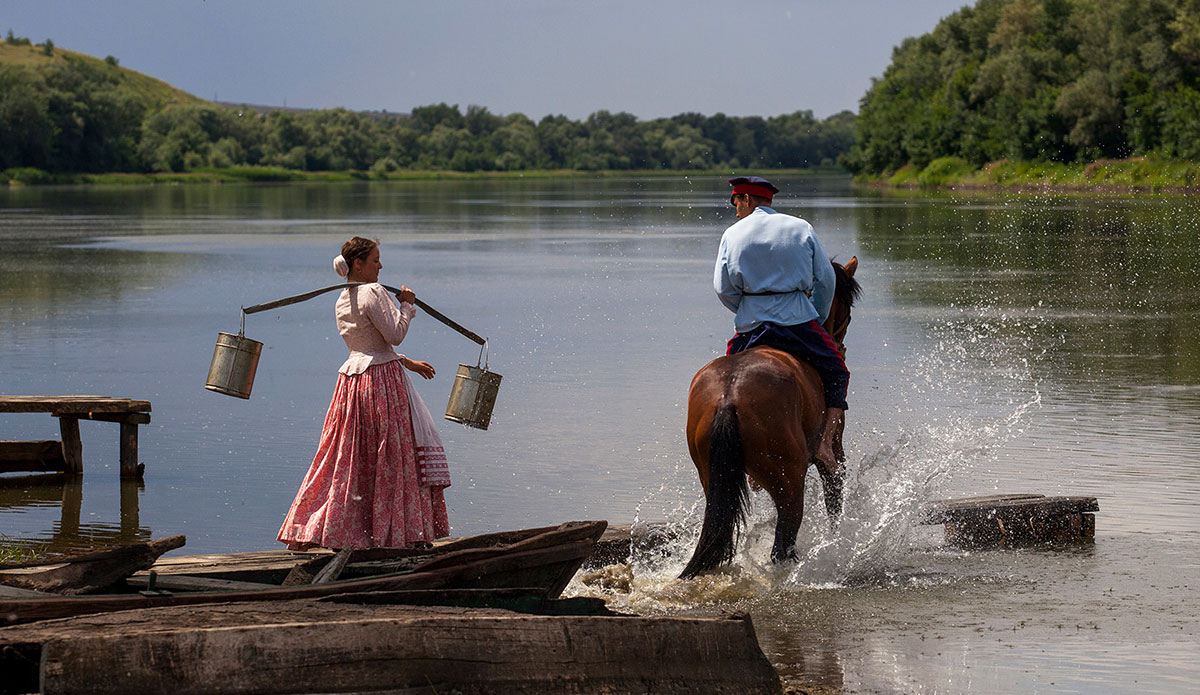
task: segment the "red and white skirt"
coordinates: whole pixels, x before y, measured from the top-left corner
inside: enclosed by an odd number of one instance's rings
[[[318,451],[280,530],[278,539],[293,549],[316,547],[335,548],[406,547],[449,535],[449,526],[442,486],[422,485],[409,398],[406,392],[404,369],[399,360],[372,366],[357,375],[340,374],[322,431]]]

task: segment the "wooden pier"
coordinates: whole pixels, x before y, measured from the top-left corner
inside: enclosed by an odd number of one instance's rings
[[[81,475],[83,471],[82,445],[79,428],[79,419],[112,422],[119,425],[120,458],[120,474],[123,479],[140,477],[142,469],[138,462],[138,425],[149,424],[151,405],[149,401],[101,396],[70,395],[42,396],[0,395],[0,413],[47,413],[59,419],[61,442],[53,440],[29,441],[0,441],[0,473],[21,471],[30,472],[60,471],[72,475]]]

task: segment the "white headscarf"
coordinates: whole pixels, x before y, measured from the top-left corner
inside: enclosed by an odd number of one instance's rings
[[[349,267],[343,256],[339,254],[333,259],[333,267],[335,271],[339,276],[344,278],[348,276],[349,271]]]

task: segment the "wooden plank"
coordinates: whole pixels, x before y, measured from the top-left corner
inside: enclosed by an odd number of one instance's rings
[[[60,415],[79,415],[87,413],[120,413],[151,412],[151,405],[150,401],[102,396],[58,395],[19,396],[13,395],[0,395],[0,413],[21,413],[44,412]]]
[[[336,580],[349,561],[352,551],[351,549],[343,549],[336,554],[331,561],[326,564],[316,575],[312,580],[311,584],[325,584]]]
[[[154,579],[154,589],[166,591],[252,591],[278,588],[276,585],[198,577],[191,577],[184,575],[171,575],[163,576],[155,574]],[[139,575],[130,577],[125,580],[127,585],[141,589],[148,589],[150,585],[150,575]]]
[[[59,421],[65,472],[72,475],[81,475],[83,471],[82,448],[78,419],[73,417],[61,417]]]
[[[442,589],[365,592],[339,594],[321,598],[316,600],[325,603],[383,606],[399,605],[422,606],[449,606],[500,609],[529,614],[544,615],[572,615],[615,616],[622,615],[608,609],[604,599],[592,597],[579,597],[548,599],[542,597],[543,590],[539,587],[518,587],[501,589]]]
[[[149,424],[151,421],[151,414],[142,412],[128,413],[112,413],[90,412],[85,415],[81,415],[81,418],[96,421],[102,421],[140,425]]]
[[[0,472],[44,472],[65,470],[65,463],[61,443],[56,440],[36,440],[32,441],[0,441]]]
[[[0,599],[29,599],[52,598],[56,597],[55,594],[0,584]]]
[[[750,617],[743,614],[715,618],[530,616],[466,614],[401,618],[361,618],[337,621],[185,629],[106,636],[75,636],[49,639],[42,647],[42,694],[164,692],[196,694],[278,693],[283,679],[289,692],[358,692],[378,690],[393,692],[448,692],[452,690],[482,694],[525,692],[615,693],[620,692],[761,694],[782,692],[778,676],[759,647]]]

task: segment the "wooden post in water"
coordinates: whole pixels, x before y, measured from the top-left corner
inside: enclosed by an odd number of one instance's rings
[[[59,416],[60,431],[62,442],[63,456],[65,463],[65,472],[69,475],[81,475],[83,471],[82,448],[78,417],[70,416]]]

